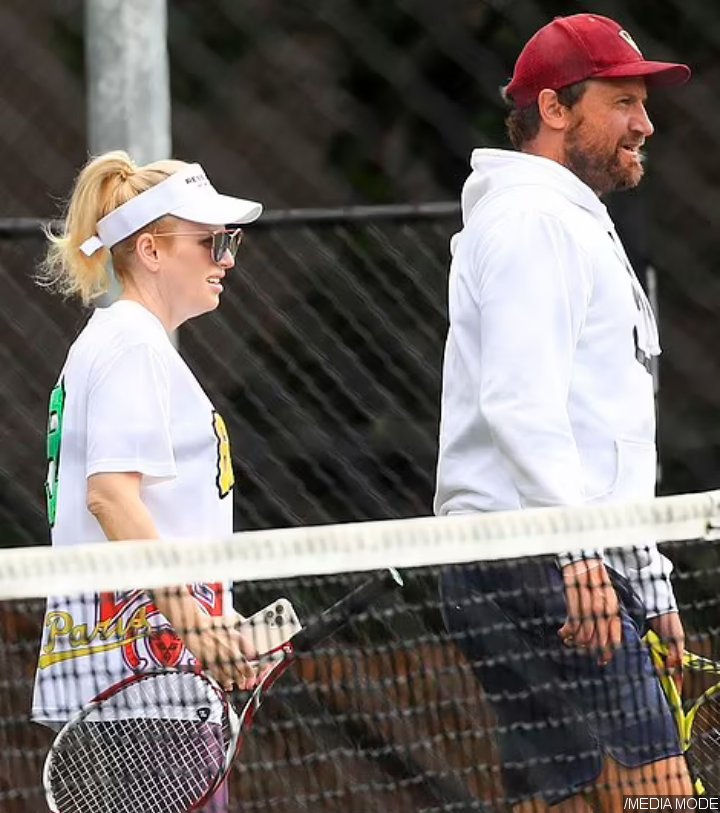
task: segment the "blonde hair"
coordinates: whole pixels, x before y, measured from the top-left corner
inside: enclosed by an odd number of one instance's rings
[[[105,247],[88,257],[79,249],[83,242],[96,233],[97,222],[106,215],[139,194],[159,183],[186,165],[186,162],[170,159],[157,161],[143,166],[137,166],[126,152],[119,150],[105,153],[90,160],[78,174],[65,213],[63,233],[59,235],[46,231],[50,244],[38,278],[39,282],[65,296],[78,295],[86,305],[107,291],[111,281],[109,263],[111,252]],[[112,260],[115,273],[121,278],[127,272],[135,243],[133,234],[112,248]]]

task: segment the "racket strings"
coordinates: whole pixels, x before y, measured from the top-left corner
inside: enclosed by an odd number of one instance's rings
[[[693,722],[691,743],[688,752],[688,757],[694,773],[699,776],[702,781],[706,795],[714,797],[720,796],[720,695],[712,695],[699,707]]]
[[[225,705],[206,681],[194,675],[163,674],[134,684],[102,702],[83,718],[68,728],[53,750],[48,778],[57,813],[184,813],[209,794],[224,775],[232,733]],[[133,717],[117,719],[132,709]]]
[[[147,813],[184,813],[208,792],[224,765],[224,746],[222,732],[217,725],[174,720],[136,720],[86,723],[76,727],[72,736],[56,754],[50,779],[58,809],[62,813],[136,813],[141,810]]]

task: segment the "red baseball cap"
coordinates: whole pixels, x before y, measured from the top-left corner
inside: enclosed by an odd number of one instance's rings
[[[645,78],[648,86],[666,86],[683,84],[690,78],[691,72],[687,65],[645,60],[640,50],[628,32],[616,22],[604,16],[584,13],[565,17],[558,17],[538,31],[526,44],[516,62],[512,79],[505,91],[518,108],[524,108],[535,102],[542,89],[556,90],[592,78]]]

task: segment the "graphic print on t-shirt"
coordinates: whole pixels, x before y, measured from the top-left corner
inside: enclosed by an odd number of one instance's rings
[[[62,435],[62,427],[65,402],[65,391],[64,378],[61,378],[52,391],[50,397],[46,442],[48,466],[45,487],[48,520],[50,527],[54,527],[57,508],[57,500],[59,473],[59,463]]]
[[[147,593],[139,590],[104,592],[97,595],[94,627],[78,622],[71,612],[63,610],[49,611],[45,621],[48,635],[40,654],[39,669],[46,669],[56,663],[69,661],[119,649],[124,663],[134,672],[177,666],[182,661],[192,665],[196,660],[186,649],[181,639],[163,618]],[[209,616],[218,617],[222,615],[224,586],[219,583],[207,584],[200,583],[187,586],[188,591]]]
[[[167,623],[151,626],[146,635],[129,638],[122,652],[124,662],[134,673],[156,668],[172,668],[178,666],[181,662],[186,665],[197,665],[197,660],[186,648],[179,634]],[[222,615],[223,595],[223,585],[217,584],[195,584],[187,586],[189,592],[210,616],[215,617]],[[144,607],[148,619],[156,619],[160,614],[156,606],[151,602]],[[101,594],[101,598],[105,597],[105,608],[109,610],[109,601],[113,594]]]
[[[217,442],[217,474],[216,483],[219,495],[221,499],[227,496],[233,488],[235,481],[230,450],[229,437],[225,423],[222,417],[217,411],[213,410],[213,429]]]

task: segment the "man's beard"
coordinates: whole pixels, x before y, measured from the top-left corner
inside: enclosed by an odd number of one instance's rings
[[[616,144],[614,150],[610,151],[607,144],[599,138],[593,139],[582,133],[584,120],[580,119],[567,133],[564,150],[564,165],[574,173],[600,196],[616,191],[631,189],[638,185],[644,174],[642,166],[635,164],[628,166],[621,161],[621,143]]]

